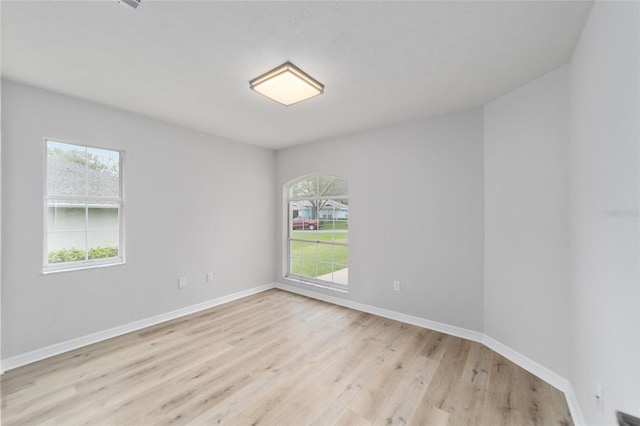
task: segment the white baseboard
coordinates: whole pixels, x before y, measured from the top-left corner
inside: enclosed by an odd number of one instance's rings
[[[569,381],[550,370],[544,366],[534,361],[522,354],[494,339],[489,336],[484,335],[482,342],[484,345],[491,349],[528,371],[560,390],[566,393],[570,387]]]
[[[482,343],[486,346],[543,380],[555,387],[564,393],[573,421],[576,426],[586,425],[584,418],[571,384],[570,381],[509,347],[486,335],[485,334]]]
[[[360,311],[410,324],[474,341],[482,342],[483,333],[426,319],[361,303],[320,293],[310,290],[303,289],[285,284],[280,283],[276,283],[275,287],[279,289],[313,298]]]
[[[564,392],[574,423],[578,426],[585,424],[581,410],[570,382],[547,368],[492,338],[480,332],[438,322],[344,299],[301,288],[280,283],[270,283],[159,315],[49,346],[2,360],[0,365],[6,371],[66,352],[108,339],[197,312],[235,300],[275,288],[364,312],[418,326],[481,343],[538,377]]]
[[[574,391],[572,386],[569,382],[569,387],[567,391],[564,392],[567,403],[575,426],[586,426],[587,424],[583,416],[581,409]]]
[[[268,290],[275,287],[275,283],[271,283],[234,293],[204,302],[130,323],[120,326],[38,349],[2,360],[2,366],[5,372],[31,363],[92,344],[158,324],[200,311]]]
[[[275,283],[276,288],[349,308],[437,331],[481,343],[543,380],[555,387],[564,393],[574,424],[578,426],[585,424],[583,416],[572,387],[568,380],[511,348],[480,332],[450,325],[429,320],[348,300],[280,283]]]

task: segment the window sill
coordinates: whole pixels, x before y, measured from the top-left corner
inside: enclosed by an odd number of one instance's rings
[[[294,282],[311,286],[324,289],[333,291],[344,294],[348,294],[349,293],[347,288],[340,288],[327,284],[317,283],[319,282],[307,281],[299,278],[288,276],[283,277],[284,280]]]
[[[47,268],[43,269],[42,274],[45,275],[76,271],[93,269],[124,265],[126,262],[123,260],[119,260],[115,262],[106,263],[88,264],[81,264],[69,265],[68,267],[52,268]]]

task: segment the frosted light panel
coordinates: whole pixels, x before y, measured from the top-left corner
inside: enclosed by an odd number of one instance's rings
[[[323,86],[290,64],[284,64],[284,65],[250,82],[250,87],[254,90],[286,106],[300,102],[323,93]]]

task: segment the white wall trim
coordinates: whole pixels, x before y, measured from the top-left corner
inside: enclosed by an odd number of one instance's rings
[[[528,371],[555,387],[564,392],[566,392],[570,387],[568,380],[550,370],[544,366],[534,361],[522,354],[494,339],[489,336],[484,335],[481,343]]]
[[[480,332],[429,320],[389,310],[355,302],[280,283],[276,283],[276,288],[364,312],[422,327],[481,343],[543,380],[555,387],[564,393],[574,424],[578,426],[585,425],[584,419],[570,382],[563,377],[507,346]]]
[[[270,283],[265,285],[259,286],[179,309],[116,327],[38,349],[2,360],[2,367],[7,371],[44,359],[99,342],[171,320],[252,295],[271,289],[275,287],[275,283]]]
[[[569,388],[564,392],[565,396],[572,418],[574,425],[579,426],[586,426],[587,424],[585,420],[573,388],[569,382]]]
[[[479,332],[434,321],[429,320],[414,316],[369,305],[315,292],[311,290],[303,289],[285,284],[280,283],[276,283],[275,287],[279,289],[342,306],[383,317],[426,328],[470,340],[481,342],[483,334]]]
[[[341,306],[425,328],[481,343],[538,377],[564,392],[574,423],[578,426],[585,424],[583,416],[570,382],[547,368],[492,338],[480,332],[446,324],[398,312],[340,298],[280,283],[270,283],[176,310],[99,332],[42,348],[2,360],[2,366],[6,371],[95,343],[158,324],[265,291],[275,288]]]
[[[483,339],[481,343],[508,359],[529,372],[555,387],[564,393],[573,421],[576,426],[586,425],[584,418],[571,384],[570,381],[529,358],[487,335],[483,335]]]

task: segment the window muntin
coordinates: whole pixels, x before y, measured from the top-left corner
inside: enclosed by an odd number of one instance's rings
[[[287,255],[288,261],[287,277],[303,281],[342,289],[346,289],[348,282],[348,182],[338,177],[317,175],[304,177],[293,182],[287,188],[288,200]]]
[[[46,140],[45,145],[46,152],[45,215],[44,272],[88,268],[86,267],[120,264],[124,262],[122,177],[123,153],[118,151]]]

